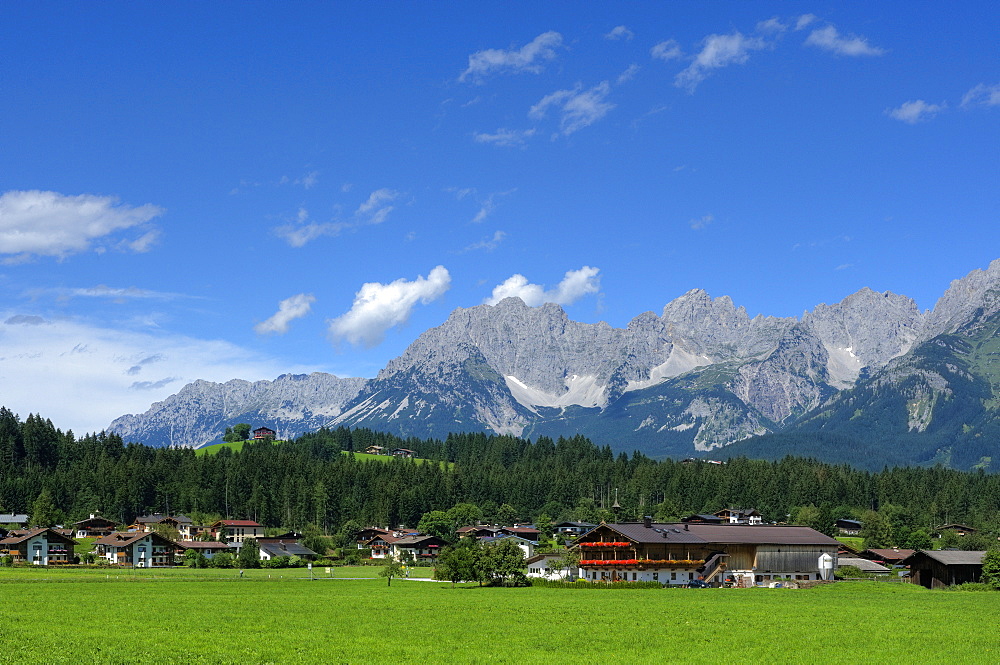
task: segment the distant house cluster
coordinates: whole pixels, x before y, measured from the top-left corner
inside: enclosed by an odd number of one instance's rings
[[[27,563],[44,566],[74,563],[80,558],[75,538],[94,538],[94,555],[112,565],[141,568],[176,566],[188,550],[198,551],[209,559],[222,552],[237,552],[248,539],[255,538],[263,561],[282,556],[296,556],[309,560],[317,559],[319,555],[303,545],[299,534],[289,533],[276,537],[266,537],[264,527],[254,520],[220,520],[208,525],[197,525],[187,516],[156,513],[137,517],[126,529],[116,529],[115,521],[93,514],[69,528],[40,528],[0,530],[0,556],[10,555],[14,563]],[[0,514],[0,524],[27,524],[27,516]],[[167,533],[179,535],[175,541]]]
[[[378,445],[372,445],[367,447],[364,451],[366,454],[377,455],[386,455],[403,458],[415,458],[417,454],[413,450],[402,448],[392,448],[392,449]]]

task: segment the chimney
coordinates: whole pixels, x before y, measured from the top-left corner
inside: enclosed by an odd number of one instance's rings
[[[652,528],[652,517],[648,515],[646,515],[643,519],[643,524],[645,528]]]
[[[689,527],[688,523],[685,523],[684,525],[684,529],[685,531],[689,531]]]

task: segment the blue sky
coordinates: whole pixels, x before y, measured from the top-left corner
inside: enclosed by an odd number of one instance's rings
[[[323,371],[370,378],[423,331],[444,321],[452,310],[510,295],[562,304],[573,319],[621,326],[693,288],[731,297],[752,315],[796,316],[822,302],[834,303],[865,286],[910,295],[925,310],[956,279],[1000,256],[997,209],[1000,202],[1000,11],[994,3],[587,3],[39,3],[5,6],[0,41],[0,401],[23,416],[37,411],[77,433],[102,429],[118,414],[143,411],[192,380],[271,379],[284,372]]]

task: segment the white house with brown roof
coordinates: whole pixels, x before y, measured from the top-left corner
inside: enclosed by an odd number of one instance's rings
[[[220,520],[210,525],[211,532],[215,535],[217,540],[226,542],[242,544],[243,541],[248,538],[260,538],[264,536],[264,527],[255,521],[251,520]]]
[[[30,563],[34,565],[48,565],[72,563],[76,542],[71,538],[53,529],[44,527],[37,527],[32,529],[17,531],[11,531],[0,542],[0,556],[10,555],[15,563]]]
[[[173,566],[175,562],[175,554],[179,544],[155,532],[143,532],[129,531],[127,532],[116,532],[95,541],[95,550],[98,556],[118,565],[142,568]]]

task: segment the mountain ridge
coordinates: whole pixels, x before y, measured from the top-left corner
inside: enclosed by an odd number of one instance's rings
[[[441,325],[428,329],[370,380],[316,374],[297,381],[256,382],[254,390],[229,382],[186,392],[193,384],[141,414],[117,418],[110,428],[122,435],[198,446],[227,422],[246,414],[268,418],[293,434],[324,426],[363,426],[409,436],[443,436],[452,431],[479,431],[528,436],[584,433],[599,442],[661,456],[708,452],[757,436],[814,429],[818,414],[836,412],[853,395],[895,390],[896,385],[925,395],[906,402],[918,421],[947,403],[948,370],[916,370],[906,359],[918,358],[928,344],[942,344],[942,336],[976,337],[979,347],[996,337],[995,319],[1000,311],[1000,259],[951,283],[932,309],[922,312],[909,296],[863,288],[834,304],[822,303],[798,317],[751,316],[727,296],[713,298],[702,289],[693,289],[665,304],[660,315],[650,311],[638,314],[623,328],[572,321],[558,304],[530,307],[517,298],[455,310]],[[990,355],[968,372],[991,372]],[[987,399],[982,408],[988,418],[994,417],[995,407]],[[925,376],[923,392],[915,388],[916,376]],[[951,342],[947,354],[960,354],[959,345]],[[191,397],[199,397],[205,404],[190,408]]]

